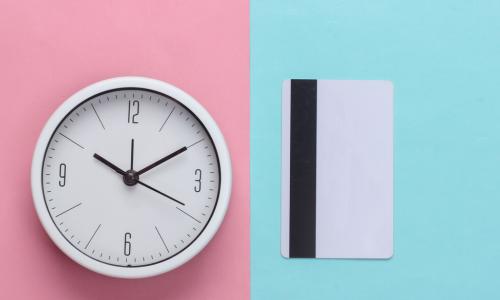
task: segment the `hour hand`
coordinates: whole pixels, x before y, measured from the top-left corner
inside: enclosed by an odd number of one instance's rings
[[[112,163],[96,153],[92,156],[104,164],[112,169],[116,172],[122,175],[125,175],[126,172],[121,169]]]

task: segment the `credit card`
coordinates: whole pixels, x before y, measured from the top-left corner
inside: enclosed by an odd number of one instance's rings
[[[289,258],[302,258],[387,259],[393,256],[393,84],[388,80],[326,80],[292,79],[283,82],[282,93],[282,174],[281,251],[283,256]]]

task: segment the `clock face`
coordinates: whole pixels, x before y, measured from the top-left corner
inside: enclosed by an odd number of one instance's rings
[[[154,265],[171,259],[190,247],[204,231],[218,205],[221,182],[221,169],[217,148],[207,128],[193,112],[179,101],[165,94],[148,89],[138,88],[119,88],[100,92],[82,101],[66,114],[52,132],[44,150],[41,169],[41,186],[44,204],[52,222],[67,243],[92,260],[108,265],[126,268],[134,268]]]

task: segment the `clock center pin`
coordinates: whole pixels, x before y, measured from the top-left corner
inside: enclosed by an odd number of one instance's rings
[[[123,176],[123,180],[126,185],[131,186],[136,185],[139,179],[139,176],[136,171],[132,170],[128,170]]]

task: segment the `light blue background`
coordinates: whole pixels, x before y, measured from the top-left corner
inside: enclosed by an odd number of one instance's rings
[[[253,299],[500,299],[500,1],[331,1],[251,0],[251,290]],[[356,79],[389,79],[395,83],[395,255],[390,261],[324,260],[286,260],[280,256],[280,107],[281,81],[288,78]]]

